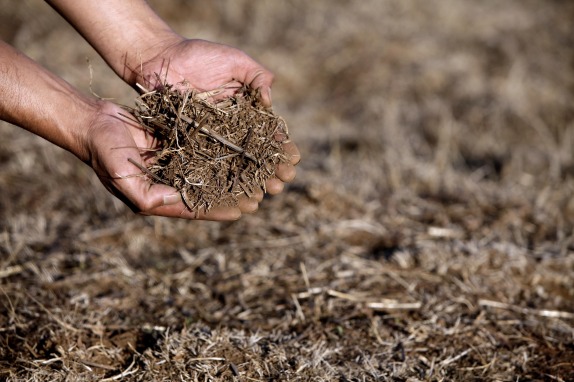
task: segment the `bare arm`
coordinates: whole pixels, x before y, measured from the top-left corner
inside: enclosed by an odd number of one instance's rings
[[[23,54],[4,42],[0,40],[0,119],[24,128],[71,152],[83,161],[89,161],[89,152],[84,146],[86,130],[82,127],[89,126],[98,109],[98,101],[92,99],[83,95],[77,91],[69,84],[45,69]]]
[[[141,64],[153,59],[158,53],[158,49],[164,49],[167,44],[175,44],[183,39],[178,35],[142,0],[45,0],[57,11],[86,39],[120,77],[133,86],[133,70],[137,70]]]
[[[167,81],[173,84],[185,81],[194,89],[211,90],[225,84],[244,84],[260,90],[262,100],[267,106],[271,106],[271,89],[273,74],[242,51],[225,45],[199,40],[187,39],[175,33],[148,5],[144,0],[45,0],[76,28],[79,32],[98,52],[116,73],[126,82],[133,87],[137,81],[154,85],[156,73],[165,74],[166,65],[170,65]]]

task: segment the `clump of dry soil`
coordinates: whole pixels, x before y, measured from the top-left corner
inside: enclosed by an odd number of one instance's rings
[[[291,136],[305,159],[285,192],[263,201],[259,212],[229,223],[138,216],[105,190],[92,170],[70,154],[25,131],[0,122],[0,380],[9,382],[164,381],[250,382],[255,381],[375,382],[504,381],[574,381],[574,70],[574,2],[522,0],[494,1],[453,0],[275,1],[225,0],[206,2],[148,0],[182,35],[203,37],[243,48],[275,72],[274,109],[288,118]],[[132,104],[134,96],[79,35],[44,2],[0,0],[0,34],[4,25],[15,28],[3,38],[83,89],[88,87],[86,56],[93,58],[97,93],[116,97],[117,103]],[[243,147],[242,140],[227,138]]]
[[[236,206],[240,195],[250,196],[258,189],[265,189],[265,182],[275,174],[276,164],[288,161],[280,141],[288,137],[287,127],[283,118],[261,104],[257,91],[244,87],[232,97],[220,99],[216,97],[224,91],[225,87],[206,92],[199,92],[192,89],[182,89],[167,83],[155,90],[147,91],[136,99],[136,107],[128,110],[158,140],[158,148],[151,152],[153,159],[149,167],[141,169],[154,180],[174,187],[181,193],[183,201],[190,210],[198,212],[202,210],[207,212],[213,205]]]

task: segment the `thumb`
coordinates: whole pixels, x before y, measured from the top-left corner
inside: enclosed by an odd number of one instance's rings
[[[243,83],[254,89],[259,89],[262,103],[265,107],[272,107],[271,87],[273,82],[274,76],[271,72],[257,63],[250,59],[246,64],[247,71],[245,71],[243,76],[236,77]],[[243,80],[239,79],[243,77]]]
[[[262,103],[265,107],[269,108],[273,105],[272,104],[271,87],[261,87],[260,90],[260,94]]]
[[[167,185],[152,183],[144,177],[138,177],[124,178],[122,177],[114,182],[112,193],[119,197],[122,200],[135,212],[146,214],[160,207],[181,204],[182,200],[180,195],[177,190]]]
[[[179,192],[175,189],[167,185],[150,183],[140,177],[137,185],[133,184],[134,188],[129,191],[132,203],[135,207],[134,210],[141,214],[197,220],[228,221],[238,220],[241,216],[241,210],[236,207],[215,207],[207,212],[205,211],[192,211],[185,205]]]

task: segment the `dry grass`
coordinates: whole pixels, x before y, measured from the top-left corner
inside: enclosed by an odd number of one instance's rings
[[[275,110],[288,119],[292,138],[299,144],[303,159],[297,179],[282,195],[264,200],[258,212],[235,223],[197,223],[135,216],[105,192],[91,171],[65,153],[7,124],[0,127],[0,377],[11,381],[108,380],[350,381],[543,380],[566,381],[574,379],[574,176],[574,74],[573,7],[570,2],[417,0],[242,2],[152,2],[182,33],[239,45],[276,72]],[[89,82],[85,55],[94,64],[96,93],[128,103],[134,96],[118,83],[90,49],[40,3],[31,0],[18,7],[4,6],[13,21],[41,18],[39,23],[21,23],[12,37],[17,45],[86,90]]]
[[[143,157],[151,160],[147,168],[134,161],[153,182],[166,184],[175,188],[181,195],[186,207],[195,212],[207,212],[214,206],[238,206],[240,196],[253,196],[256,191],[265,188],[266,181],[275,176],[276,166],[289,160],[281,145],[281,140],[289,139],[286,122],[261,104],[257,92],[246,88],[238,89],[233,96],[222,99],[212,99],[226,90],[226,86],[206,92],[200,92],[185,87],[185,84],[163,84],[157,89],[151,91],[139,85],[145,93],[136,98],[136,108],[126,107],[131,114],[155,141],[157,146],[142,153]],[[180,90],[174,85],[183,86]]]

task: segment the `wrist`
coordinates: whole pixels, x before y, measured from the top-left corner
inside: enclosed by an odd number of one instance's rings
[[[76,96],[71,105],[71,112],[62,118],[61,122],[62,130],[65,131],[65,139],[61,143],[53,142],[72,153],[80,160],[90,165],[92,161],[92,149],[90,146],[90,137],[97,124],[96,122],[108,103],[111,102],[80,96]]]
[[[162,62],[162,58],[169,49],[181,43],[185,39],[172,31],[163,31],[162,33],[153,35],[148,38],[143,39],[131,49],[125,51],[121,60],[122,71],[117,74],[130,86],[135,87],[136,83],[145,84],[146,80],[149,80],[155,69],[161,70],[167,70],[170,63],[166,61]],[[150,69],[151,64],[154,68]],[[155,66],[161,67],[159,69]]]
[[[85,129],[97,113],[99,101],[84,95],[78,91],[67,82],[53,74],[10,46],[0,41],[0,70],[3,74],[0,78],[0,119],[21,127],[71,152],[84,161],[88,158],[85,144],[86,138]]]
[[[172,43],[181,38],[154,12],[144,0],[110,0],[88,1],[66,0],[47,0],[50,4],[54,8],[75,27],[78,31],[96,50],[116,73],[120,77],[129,84],[134,86],[134,74],[143,63],[159,54],[158,50],[167,43]]]

